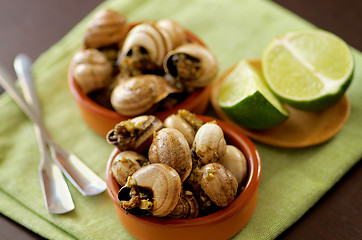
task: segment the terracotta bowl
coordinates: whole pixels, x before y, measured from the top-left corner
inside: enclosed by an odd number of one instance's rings
[[[81,91],[72,74],[72,65],[71,63],[68,73],[68,83],[71,93],[77,104],[80,112],[83,119],[95,132],[103,137],[107,135],[108,131],[121,121],[129,119],[130,117],[121,115],[98,104]],[[154,113],[152,114],[163,120],[171,114],[176,113],[180,109],[185,109],[197,114],[203,114],[207,107],[211,90],[211,84],[207,87],[198,89],[181,102],[177,104],[172,108],[167,110]],[[185,30],[185,33],[189,41],[198,43],[203,46],[206,46],[199,38],[189,31]],[[131,26],[137,25],[136,23]]]
[[[258,195],[258,188],[261,178],[261,161],[257,150],[252,142],[236,128],[226,123],[210,117],[202,116],[198,116],[205,122],[216,120],[217,122],[224,131],[225,137],[228,144],[232,144],[237,147],[245,154],[248,164],[248,177],[245,187],[236,198],[229,206],[209,215],[191,219],[173,219],[149,217],[141,217],[130,214],[120,207],[118,199],[118,192],[120,187],[111,174],[111,165],[114,158],[120,151],[116,148],[112,153],[108,161],[106,171],[106,181],[108,193],[113,201],[116,212],[122,224],[131,235],[138,239],[156,240],[169,239],[178,239],[182,240],[189,239],[206,239],[210,240],[215,239],[229,239],[241,230],[247,224],[253,213],[256,206]]]

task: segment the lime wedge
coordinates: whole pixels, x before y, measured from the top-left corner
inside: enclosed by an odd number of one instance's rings
[[[299,31],[289,32],[273,40],[267,47],[263,54],[262,61],[263,74],[272,91],[290,105],[300,109],[313,111],[324,109],[334,104],[343,96],[351,81],[354,69],[354,64],[352,55],[348,46],[345,42],[333,34],[320,30],[305,30]]]
[[[242,126],[251,129],[265,129],[273,127],[282,123],[288,118],[288,113],[282,104],[269,89],[263,77],[257,69],[245,60],[241,60],[235,67],[225,78],[219,93],[218,103],[222,110],[233,120]]]

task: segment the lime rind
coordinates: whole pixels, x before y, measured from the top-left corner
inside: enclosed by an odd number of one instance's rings
[[[257,90],[276,108],[282,113],[286,115],[288,114],[286,110],[282,104],[273,93],[269,88],[265,81],[263,76],[250,64],[245,60],[243,60],[238,63],[230,74],[226,78],[220,91],[219,96],[219,104],[223,106],[230,106],[234,105],[242,100],[247,97],[253,95]]]
[[[257,89],[257,85],[259,85],[255,79],[260,78],[257,74],[246,61],[240,61],[235,67],[226,77],[224,81],[221,89],[219,95],[219,103],[224,106],[231,106],[242,100],[244,98],[253,94]]]
[[[354,68],[354,61],[349,47],[343,40],[331,33],[321,30],[301,30],[287,33],[275,39],[269,44],[264,52],[262,59],[263,72],[267,82],[274,93],[278,95],[285,102],[297,108],[314,111],[323,109],[337,102],[344,94],[352,79]],[[292,80],[298,81],[299,78],[304,80],[296,84]],[[284,56],[287,59],[281,60]]]
[[[352,73],[348,80],[341,86],[340,90],[336,93],[331,94],[327,94],[318,98],[316,98],[312,100],[295,100],[284,98],[282,97],[284,96],[279,96],[281,100],[290,105],[298,109],[306,111],[321,111],[335,104],[340,101],[340,100],[344,95],[346,91],[351,83],[353,78],[353,73]]]
[[[230,118],[239,124],[247,128],[261,130],[273,127],[282,124],[288,117],[288,112],[277,98],[268,87],[259,71],[249,64],[246,60],[241,60],[235,67],[226,77],[220,90],[218,101],[220,107]]]
[[[337,36],[325,31],[319,30],[311,30],[307,31],[300,31],[299,33],[291,34],[288,41],[293,51],[295,51],[295,56],[300,58],[309,68],[315,70],[316,73],[322,80],[339,82],[346,78],[353,69],[353,58],[348,45],[341,39]]]
[[[281,112],[270,103],[264,96],[260,91],[256,91],[251,95],[247,97],[233,106],[220,106],[225,113],[234,121],[246,128],[254,130],[263,130],[271,128],[279,125],[283,123],[289,116]]]

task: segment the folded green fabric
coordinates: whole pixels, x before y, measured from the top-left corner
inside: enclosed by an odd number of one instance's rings
[[[161,1],[122,0],[124,1],[106,1],[91,13],[61,40],[36,60],[33,70],[45,122],[52,135],[60,144],[74,152],[92,169],[103,178],[107,159],[113,148],[85,125],[67,87],[67,72],[70,61],[76,51],[80,48],[85,27],[95,12],[102,8],[112,8],[126,15],[129,21],[135,21],[166,18],[173,18],[185,27],[195,33],[208,45],[218,58],[221,72],[239,60],[246,58],[259,57],[270,40],[286,31],[305,28],[315,28],[311,24],[269,1],[245,0],[214,1],[206,0]],[[234,239],[273,239],[296,221],[361,158],[362,152],[362,93],[362,56],[360,52],[353,50],[356,66],[354,79],[347,93],[351,103],[351,115],[343,129],[331,140],[321,145],[300,149],[282,149],[255,143],[260,153],[263,167],[257,207],[252,218],[245,228],[234,237]],[[6,92],[0,96],[0,212],[42,236],[51,239],[132,239],[131,235],[121,225],[114,210],[112,202],[106,192],[96,196],[84,197],[68,182],[75,205],[75,211],[61,215],[52,215],[47,212],[43,200],[37,168],[40,157],[32,124]]]

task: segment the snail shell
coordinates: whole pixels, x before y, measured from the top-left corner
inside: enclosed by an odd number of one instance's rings
[[[157,103],[168,96],[171,93],[178,92],[178,90],[170,85],[163,77],[155,75],[142,75],[138,76],[132,77],[119,82],[119,83],[113,90],[111,96],[111,103],[114,109],[120,114],[127,116],[134,116],[142,114],[151,109],[154,104]]]
[[[136,152],[132,151],[123,151],[118,154],[117,154],[112,163],[111,170],[114,177],[118,183],[122,186],[126,184],[128,176],[129,177],[130,176],[139,169],[145,164],[147,163],[147,159],[142,155]]]
[[[142,152],[143,151],[150,146],[154,133],[163,127],[163,123],[157,117],[150,115],[144,115],[140,116],[127,120],[121,122],[116,125],[114,129],[110,130],[106,138],[109,143],[115,146],[122,151],[127,150],[134,150],[138,152]]]
[[[218,64],[216,58],[212,52],[207,48],[195,43],[187,43],[189,44],[184,44],[171,51],[165,56],[163,64],[166,73],[168,73],[180,81],[185,85],[191,87],[204,87],[211,83],[216,76],[218,71]]]
[[[188,177],[191,171],[192,167],[192,163],[191,152],[187,141],[182,133],[176,129],[170,128],[163,128],[154,134],[153,140],[151,145],[149,149],[148,156],[150,163],[162,163],[167,165],[173,168],[177,171],[180,176],[182,182]]]
[[[85,47],[96,48],[107,46],[121,42],[125,37],[128,31],[129,27],[124,16],[120,14],[115,11],[108,9],[104,9],[95,14],[94,18],[89,22],[85,37]]]
[[[186,42],[186,36],[184,32],[184,30],[180,24],[175,21],[171,19],[162,19],[158,21],[155,23],[156,27],[161,33],[166,42],[166,53],[183,44]]]
[[[174,209],[168,216],[168,217],[178,219],[185,219],[194,218],[198,216],[199,212],[199,208],[198,203],[196,199],[191,191],[185,190],[187,191],[183,191],[181,195],[178,203]]]
[[[195,137],[196,132],[202,124],[202,120],[198,119],[195,114],[189,112],[189,111],[183,109],[178,111],[178,114],[173,114],[167,117],[164,121],[164,123],[165,127],[174,128],[180,131],[185,137],[190,147],[191,147]]]
[[[192,113],[189,111],[185,109],[181,109],[179,110],[178,111],[178,115],[187,121],[189,125],[193,127],[195,130],[196,131],[204,124],[202,120],[195,115],[197,114]]]
[[[225,155],[226,151],[226,140],[225,142],[223,131],[220,126],[217,125],[216,122],[210,122],[201,126],[197,132],[193,144],[192,149],[195,154],[197,158],[202,164],[206,164],[216,162]]]
[[[91,92],[105,87],[112,82],[111,73],[112,75],[112,68],[111,64],[108,60],[104,54],[96,49],[86,49],[77,52],[73,58],[72,63],[74,64],[73,71],[73,75],[75,80],[83,92],[87,94]]]
[[[232,145],[227,145],[226,154],[220,159],[219,163],[221,164],[233,174],[237,180],[239,186],[243,183],[247,176],[247,164],[245,156],[239,149]]]
[[[174,209],[178,202],[180,197],[182,187],[180,178],[178,173],[174,169],[167,165],[163,164],[156,163],[147,165],[141,168],[132,175],[132,179],[136,181],[137,186],[149,189],[153,194],[153,207],[151,211],[151,215],[158,217],[163,217],[168,215]]]
[[[161,20],[157,22],[147,22],[137,25],[131,29],[127,35],[121,50],[119,58],[119,63],[122,73],[122,69],[131,75],[158,70],[162,68],[163,60],[167,53],[181,44],[185,41],[184,33],[182,27],[174,21],[165,19],[167,20]],[[131,59],[136,57],[137,61]],[[144,62],[141,64],[138,62]]]
[[[174,114],[172,114],[165,119],[164,122],[165,127],[177,129],[178,130],[183,134],[187,141],[190,147],[191,147],[194,140],[195,135],[195,131],[187,122],[187,121],[182,118],[178,115]]]
[[[141,47],[145,50],[150,57],[150,60],[157,65],[160,66],[164,57],[166,53],[165,43],[164,42],[163,37],[158,29],[151,23],[143,23],[138,25],[131,29],[127,35],[124,43],[122,47],[121,54],[120,58],[124,58],[124,56],[129,55],[132,48],[136,46]]]
[[[218,163],[209,163],[201,168],[202,175],[201,175],[199,180],[201,187],[214,204],[220,207],[225,207],[229,205],[234,199],[236,195],[238,187],[238,183],[236,179],[229,170],[228,170],[222,165]]]

